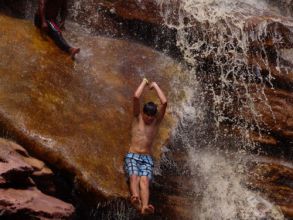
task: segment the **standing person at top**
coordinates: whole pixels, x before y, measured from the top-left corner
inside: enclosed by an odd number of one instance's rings
[[[77,53],[79,53],[80,49],[69,46],[69,45],[65,40],[62,35],[61,29],[64,28],[65,23],[65,19],[67,12],[67,0],[39,0],[37,13],[36,11],[34,22],[36,26],[41,29],[42,32],[48,34],[53,40],[59,48],[66,52],[70,54],[73,59]],[[58,19],[58,16],[60,16],[60,19]],[[57,21],[60,20],[60,22]]]
[[[149,89],[154,89],[159,97],[161,104],[157,110],[157,105],[152,102],[145,103],[141,112],[140,107],[140,97],[144,89],[148,84],[148,80],[144,78],[140,85],[138,87],[134,94],[133,103],[133,118],[131,135],[132,134],[131,142],[129,151],[125,157],[125,169],[129,177],[130,185],[130,190],[131,196],[130,201],[135,208],[143,214],[150,214],[154,213],[154,206],[149,203],[149,190],[150,180],[152,179],[153,173],[152,145],[156,135],[157,135],[159,126],[164,116],[167,105],[167,100],[164,94],[156,82],[152,82],[149,86]]]

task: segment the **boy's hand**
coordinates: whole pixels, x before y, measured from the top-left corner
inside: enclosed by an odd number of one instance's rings
[[[151,90],[156,87],[154,86],[157,86],[157,83],[156,82],[152,82],[149,87],[150,91]]]
[[[143,80],[148,86],[149,82],[146,78],[143,78]]]

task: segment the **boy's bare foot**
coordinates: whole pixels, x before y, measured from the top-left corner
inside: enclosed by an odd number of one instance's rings
[[[76,54],[80,52],[80,48],[70,48],[69,52],[72,59],[74,59]]]
[[[141,210],[141,202],[138,196],[133,196],[135,195],[131,196],[130,201],[134,208],[138,210]]]
[[[142,207],[141,212],[141,214],[146,215],[153,214],[154,212],[154,206],[150,204],[148,206]]]

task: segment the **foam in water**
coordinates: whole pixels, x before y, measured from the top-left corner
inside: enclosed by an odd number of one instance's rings
[[[183,0],[175,3],[170,0],[156,0],[161,9],[161,13],[167,26],[177,31],[177,43],[189,68],[190,73],[194,78],[180,84],[191,86],[186,90],[190,100],[182,105],[181,122],[174,134],[174,139],[180,139],[183,144],[182,148],[188,149],[189,155],[189,166],[194,175],[201,177],[194,180],[194,191],[199,195],[196,199],[198,204],[194,212],[194,219],[284,219],[282,212],[266,199],[246,188],[241,182],[245,176],[245,167],[242,157],[253,157],[248,152],[256,147],[255,143],[248,138],[250,133],[256,131],[261,136],[263,122],[256,106],[256,99],[259,99],[266,110],[271,113],[271,118],[276,119],[266,96],[265,90],[267,86],[273,88],[272,81],[273,77],[270,72],[265,76],[260,73],[261,66],[255,65],[251,68],[248,58],[250,40],[257,40],[261,42],[262,38],[267,35],[267,25],[266,20],[258,25],[258,29],[252,32],[247,31],[246,21],[255,16],[260,16],[267,13],[267,5],[264,1],[246,0]],[[260,45],[261,51],[264,55],[261,60],[268,66],[269,59],[264,45]],[[238,135],[232,134],[230,129],[226,129],[223,122],[231,124],[232,131],[238,131]],[[276,44],[280,38],[276,33],[273,39]],[[251,121],[247,121],[246,114],[250,115]],[[234,150],[232,155],[230,147]],[[232,111],[237,111],[235,115]],[[198,83],[195,78],[199,79]]]
[[[195,183],[196,190],[203,198],[200,202],[200,206],[195,209],[194,212],[195,219],[269,219],[267,218],[276,219],[283,219],[283,216],[278,208],[263,198],[259,195],[248,190],[242,185],[242,178],[241,174],[245,169],[239,164],[233,164],[222,155],[204,151],[195,151],[190,159],[190,163],[195,174],[201,177],[199,182]]]

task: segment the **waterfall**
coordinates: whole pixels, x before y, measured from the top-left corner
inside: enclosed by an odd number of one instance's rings
[[[255,32],[249,32],[245,21],[256,16],[266,16],[268,6],[265,1],[203,0],[184,0],[175,2],[171,0],[157,0],[165,25],[177,31],[177,46],[183,55],[184,61],[189,70],[191,78],[181,83],[182,89],[186,91],[190,99],[179,109],[173,110],[176,112],[181,111],[181,120],[173,136],[177,143],[181,143],[183,149],[188,151],[189,159],[188,163],[194,182],[194,188],[190,190],[195,195],[196,206],[193,213],[194,219],[284,219],[281,211],[265,198],[247,188],[244,183],[247,170],[247,165],[253,161],[255,156],[250,153],[259,145],[249,138],[250,132],[255,132],[260,136],[267,132],[262,126],[261,114],[255,106],[256,100],[260,101],[265,109],[275,118],[274,114],[266,96],[266,88],[274,88],[272,81],[273,77],[272,73],[261,74],[261,68],[257,65],[250,65],[248,57],[251,41],[263,42],[263,36],[267,34],[265,21]],[[259,45],[262,61],[269,66],[270,58],[263,43]],[[272,40],[277,44],[280,38],[276,33]],[[248,114],[252,117],[249,122],[244,116]],[[278,64],[279,55],[275,60]]]
[[[272,4],[279,5],[272,0],[156,0],[165,26],[176,33],[176,45],[182,55],[181,63],[185,66],[188,72],[188,77],[175,76],[172,81],[174,90],[172,99],[179,100],[185,99],[181,106],[168,106],[173,115],[179,118],[178,126],[174,129],[169,144],[187,153],[188,174],[192,180],[193,186],[190,191],[194,201],[194,208],[191,212],[194,220],[209,219],[284,219],[282,212],[276,205],[262,194],[248,187],[248,181],[249,166],[259,161],[258,155],[266,154],[254,140],[252,135],[260,138],[270,132],[266,128],[266,124],[258,107],[260,102],[263,111],[267,112],[276,123],[276,116],[268,100],[267,89],[275,90],[274,80],[276,76],[271,72],[270,63],[275,62],[277,72],[293,72],[280,64],[282,57],[292,61],[292,55],[285,50],[281,51],[278,46],[282,44],[282,37],[278,33],[268,29],[269,23],[278,22],[279,17],[289,15],[292,9],[288,8],[282,12],[279,8],[272,8]],[[82,40],[83,34],[87,35],[94,34],[100,26],[93,26],[102,21],[103,12],[94,0],[71,0],[69,9],[71,18],[77,23],[67,22],[69,32],[64,35],[75,43],[80,42],[82,50],[76,63],[84,63],[80,68],[85,72],[91,69],[92,62],[87,59],[93,56],[92,49],[95,45],[91,45]],[[107,204],[102,203],[93,208],[89,215],[96,219],[110,219],[114,216],[118,219],[135,219],[136,215],[123,200]],[[36,8],[36,1],[25,0],[26,8],[25,17],[32,19]],[[113,6],[109,11],[111,15],[119,17]],[[270,52],[266,44],[268,35],[271,41]],[[127,27],[130,22],[123,26],[122,19],[116,27]],[[289,6],[292,0],[283,0],[284,4]],[[169,163],[168,159],[163,158],[161,163]],[[136,1],[143,5],[142,0]],[[289,26],[293,27],[291,22]]]

